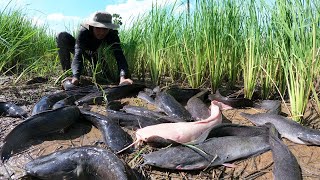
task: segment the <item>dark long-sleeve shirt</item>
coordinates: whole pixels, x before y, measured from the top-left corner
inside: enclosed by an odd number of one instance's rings
[[[105,42],[110,46],[113,51],[113,53],[117,62],[118,67],[118,71],[120,75],[124,76],[128,75],[128,66],[127,62],[120,45],[120,41],[117,30],[111,30],[110,28],[109,32],[105,38],[101,40],[95,38],[92,29],[89,29],[83,26],[80,27],[79,33],[76,39],[75,50],[74,58],[72,62],[72,68],[73,76],[79,78],[82,72],[83,68],[83,55],[85,56],[87,55],[87,51],[96,52],[100,45],[104,42]]]

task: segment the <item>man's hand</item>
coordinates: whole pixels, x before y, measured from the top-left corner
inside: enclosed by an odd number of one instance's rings
[[[74,85],[78,85],[79,83],[79,79],[75,77],[72,77],[71,83]]]
[[[120,81],[119,85],[126,85],[131,84],[134,82],[132,80],[128,78],[129,79],[127,79],[122,76],[121,78],[120,76]]]

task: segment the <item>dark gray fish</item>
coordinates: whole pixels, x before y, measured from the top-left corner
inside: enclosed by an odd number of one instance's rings
[[[178,102],[182,103],[186,103],[189,99],[197,94],[202,91],[200,89],[188,88],[175,87],[171,87],[164,91],[174,97]],[[204,97],[197,97],[200,98],[202,100],[204,100]]]
[[[125,85],[107,88],[103,90],[104,92],[101,91],[92,93],[85,96],[76,101],[77,106],[78,105],[89,104],[101,104],[104,100],[104,95],[107,99],[107,101],[111,101],[116,100],[127,97],[136,96],[138,93],[139,92],[145,88],[145,85],[137,84],[132,84],[128,85]]]
[[[192,121],[194,120],[191,115],[174,97],[169,94],[165,92],[158,92],[155,98],[155,103],[159,110],[161,110],[167,114],[170,117],[183,120],[186,121]]]
[[[141,91],[139,92],[137,97],[149,103],[150,104],[155,104],[155,103],[154,99],[150,96],[144,91]]]
[[[244,117],[256,125],[263,125],[268,122],[274,124],[274,125],[281,135],[281,136],[286,138],[296,143],[301,144],[305,144],[320,145],[320,131],[316,129],[312,129],[307,127],[305,127],[298,123],[292,120],[290,120],[282,116],[275,114],[263,113],[253,114],[243,113],[243,112],[239,114]]]
[[[251,136],[268,135],[268,128],[264,126],[247,126],[236,124],[227,123],[223,124],[220,124],[214,127],[213,127],[208,136],[208,138],[214,137],[233,136]]]
[[[28,117],[28,116],[27,112],[20,107],[14,104],[15,103],[7,102],[0,102],[0,116],[4,116],[17,117],[23,118],[23,119]]]
[[[170,117],[159,112],[154,111],[147,109],[143,107],[137,106],[125,105],[123,108],[123,110],[127,113],[133,114],[136,115],[148,117],[156,119],[164,123],[171,122],[184,122],[183,120],[175,118]]]
[[[70,90],[78,88],[79,87],[71,83],[71,79],[68,79],[63,82],[62,83],[63,89],[66,90]]]
[[[19,148],[23,147],[29,140],[54,132],[61,130],[69,126],[78,120],[80,116],[80,112],[77,106],[70,106],[68,107],[60,108],[55,110],[51,110],[34,115],[28,118],[24,121],[15,127],[4,139],[4,143],[1,150],[1,160],[4,161],[10,158],[11,154],[19,151]]]
[[[53,94],[44,96],[35,104],[33,108],[32,115],[34,115],[51,109],[54,104],[59,101],[69,96],[68,95],[66,92],[58,92]]]
[[[270,149],[267,136],[265,135],[261,135],[259,136],[248,137],[232,136],[228,136],[215,138],[211,138],[197,145],[193,146],[179,146],[162,149],[143,155],[144,159],[144,165],[150,165],[158,167],[167,169],[184,170],[188,170],[205,169],[205,168],[224,164],[225,163],[249,157],[253,156],[258,155],[267,151]]]
[[[194,119],[199,120],[208,118],[210,115],[210,111],[208,107],[200,97],[209,92],[207,91],[209,90],[205,90],[200,92],[199,93],[192,97],[187,101],[187,105],[186,108],[190,114],[191,114]]]
[[[114,121],[113,121],[107,117],[100,114],[89,111],[87,111],[83,109],[80,110],[82,115],[86,120],[90,122],[102,132],[103,138],[105,143],[113,152],[117,152],[123,149],[129,145],[133,143],[133,141],[130,135],[126,132]],[[132,152],[133,149],[128,149],[127,152]]]
[[[152,125],[164,123],[156,119],[148,117],[136,115],[118,111],[108,110],[107,111],[107,117],[115,121],[119,122],[120,126],[128,127],[135,128],[133,129],[141,128]]]
[[[263,101],[254,104],[254,108],[257,108],[266,110],[266,113],[277,114],[279,114],[281,110],[281,102],[277,100],[261,100]]]
[[[137,179],[133,170],[120,159],[112,152],[102,148],[90,146],[82,146],[84,147],[71,148],[59,151],[43,156],[31,161],[25,165],[25,170],[29,176],[36,177],[42,179],[90,179],[105,180],[110,179],[118,180]]]
[[[273,124],[267,122],[267,126],[269,126],[270,135],[269,136],[269,141],[274,163],[273,173],[274,177],[274,179],[279,180],[300,180],[302,179],[301,170],[296,158],[295,157],[285,144],[281,141],[280,136],[277,130]]]
[[[208,97],[211,101],[214,100],[218,101],[235,108],[250,107],[254,106],[253,105],[253,101],[249,99],[245,98],[231,98],[223,96],[220,93],[218,89],[215,94],[210,94]]]
[[[52,107],[52,109],[55,109],[67,106],[74,105],[75,105],[75,101],[85,96],[85,94],[74,94],[76,95],[72,95],[65,98],[55,103]]]

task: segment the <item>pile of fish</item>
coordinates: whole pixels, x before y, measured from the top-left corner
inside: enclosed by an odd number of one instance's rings
[[[162,90],[158,88],[151,89],[142,84],[133,84],[111,87],[102,87],[98,88],[94,86],[78,87],[45,96],[36,103],[30,116],[20,107],[10,102],[0,102],[0,115],[15,117],[26,118],[23,122],[15,127],[4,139],[0,153],[2,163],[4,163],[12,156],[26,148],[29,142],[54,132],[62,131],[73,124],[83,121],[89,122],[102,132],[104,143],[108,148],[86,146],[61,150],[37,158],[27,163],[24,168],[28,176],[43,179],[142,179],[146,178],[137,171],[129,167],[120,157],[119,153],[131,153],[138,149],[146,143],[156,149],[152,152],[142,155],[144,160],[143,164],[167,169],[180,170],[199,170],[222,165],[234,168],[232,162],[261,154],[270,150],[273,154],[274,166],[273,172],[275,179],[302,179],[301,171],[298,162],[286,145],[281,141],[282,136],[296,143],[320,146],[320,131],[305,127],[280,115],[280,102],[267,100],[257,104],[247,99],[238,97],[232,98],[222,96],[218,91],[211,95],[209,90],[173,88]],[[244,117],[257,126],[247,126],[229,123],[223,123],[221,111],[232,108],[247,107],[265,108],[266,113],[252,114],[240,113]],[[136,97],[156,107],[156,110],[151,110],[144,107],[126,105],[119,108],[113,107],[111,103],[126,97]],[[104,103],[107,108],[107,115],[96,113],[84,108],[87,105]],[[122,128],[130,128],[135,130],[135,141],[126,131]]]

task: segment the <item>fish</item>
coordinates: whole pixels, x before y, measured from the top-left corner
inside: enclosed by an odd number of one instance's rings
[[[204,119],[210,116],[210,111],[208,107],[199,96],[203,96],[203,94],[208,93],[208,90],[203,90],[205,91],[202,91],[190,98],[187,102],[186,108],[190,114],[191,114],[193,118],[197,120],[198,119]]]
[[[79,99],[75,102],[76,105],[91,104],[100,104],[105,101],[105,97],[107,101],[111,101],[116,100],[123,98],[133,96],[135,96],[142,90],[147,86],[140,84],[130,84],[128,85],[124,85],[106,88],[102,91],[96,92],[91,93],[84,97]]]
[[[171,122],[184,122],[183,120],[170,117],[166,115],[159,112],[158,112],[139,106],[124,105],[122,109],[127,113],[133,114],[136,115],[143,116],[147,117],[154,118],[164,123]]]
[[[184,104],[185,103],[192,97],[201,92],[201,89],[195,88],[184,88],[173,86],[165,90],[166,93],[171,95],[173,97],[180,103]],[[202,100],[204,100],[205,97],[197,97],[200,98]]]
[[[250,114],[242,112],[241,111],[240,115],[256,125],[263,125],[268,122],[274,124],[274,125],[281,135],[281,136],[286,138],[293,142],[300,144],[315,145],[320,145],[320,130],[310,128],[303,126],[300,124],[294,121],[284,117],[280,115],[267,113]]]
[[[23,109],[19,106],[16,105],[16,104],[9,102],[0,102],[0,115],[5,116],[15,117],[19,117],[23,119],[28,117],[28,113]]]
[[[262,100],[261,102],[257,103],[254,104],[254,108],[257,108],[266,110],[266,113],[277,114],[279,114],[281,110],[281,102],[277,100]]]
[[[165,148],[146,154],[142,155],[144,160],[143,166],[148,165],[166,169],[179,170],[198,170],[221,165],[237,160],[259,155],[269,150],[270,148],[267,135],[260,135],[258,136],[243,137],[237,136],[228,136],[212,138],[208,139],[201,143],[192,146],[188,145],[183,145]]]
[[[186,122],[168,123],[164,123],[145,127],[137,130],[135,134],[136,136],[136,141],[129,146],[127,148],[134,145],[137,147],[141,146],[145,142],[155,144],[159,146],[166,146],[174,142],[182,144],[196,144],[202,142],[206,139],[208,134],[213,127],[218,124],[222,123],[222,116],[220,110],[220,106],[215,104],[215,102],[212,102],[211,109],[211,115],[207,118],[200,121],[194,122]],[[119,152],[122,152],[125,148]]]
[[[63,91],[64,92],[53,93],[55,94],[47,95],[43,96],[34,106],[32,111],[32,115],[36,115],[37,114],[51,109],[54,104],[64,98],[68,97],[68,95],[67,93]]]
[[[52,109],[55,109],[67,106],[74,105],[75,105],[75,101],[85,96],[85,94],[81,94],[81,93],[79,94],[71,95],[55,103],[52,107]]]
[[[253,105],[253,101],[249,99],[245,98],[239,98],[241,97],[235,98],[231,98],[223,96],[220,94],[219,90],[220,89],[216,90],[215,94],[212,94],[208,95],[208,99],[212,101],[213,100],[215,100],[221,102],[234,108],[252,107]]]
[[[119,122],[120,126],[126,127],[130,127],[134,129],[142,128],[148,126],[163,123],[162,121],[157,119],[144,116],[136,115],[123,112],[119,111],[115,111],[113,110],[107,109],[107,117],[115,121]]]
[[[75,89],[78,87],[76,85],[72,84],[72,78],[66,78],[66,79],[62,81],[62,86],[64,90],[70,90]]]
[[[104,180],[108,179],[121,180],[131,180],[140,179],[131,168],[120,159],[116,155],[110,151],[99,147],[89,146],[84,146],[82,147],[78,147],[61,150],[44,156],[39,157],[27,163],[24,168],[28,176],[43,179],[89,179]]]
[[[139,98],[147,102],[148,103],[153,105],[154,103],[155,105],[155,100],[144,91],[140,91],[137,96]]]
[[[113,121],[106,116],[96,113],[82,109],[80,109],[80,111],[85,120],[89,121],[90,122],[102,132],[103,138],[105,143],[113,152],[117,152],[129,145],[133,142],[133,141],[130,135],[126,132],[114,121]],[[132,152],[132,149],[130,149],[126,152]]]
[[[289,180],[301,180],[302,178],[300,165],[295,157],[289,149],[282,141],[279,137],[280,137],[279,133],[275,127],[272,123],[266,123],[266,124],[269,128],[269,141],[270,147],[272,154],[272,156],[274,163],[273,173],[274,179]]]
[[[29,140],[49,134],[53,132],[56,132],[68,127],[78,120],[80,116],[80,112],[78,106],[69,106],[67,107],[60,108],[53,110],[51,110],[44,112],[31,116],[21,123],[19,124],[13,129],[9,133],[4,139],[2,148],[0,153],[2,162],[3,162],[10,158],[12,154],[19,152],[20,148],[28,142]]]
[[[189,112],[177,101],[176,101],[174,97],[169,94],[165,92],[157,92],[155,99],[155,103],[159,110],[163,111],[165,113],[170,117],[183,120],[186,121],[194,121],[194,120]]]
[[[222,123],[212,128],[210,132],[209,133],[207,138],[217,137],[232,136],[251,136],[268,135],[269,131],[267,127],[263,126],[248,126],[236,124],[226,123]]]

